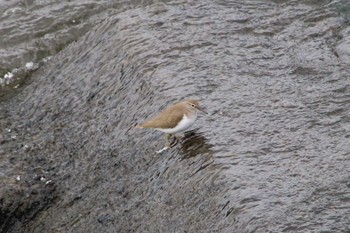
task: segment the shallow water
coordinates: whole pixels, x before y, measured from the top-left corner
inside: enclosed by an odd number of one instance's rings
[[[39,67],[13,95],[1,103],[0,134],[2,176],[6,185],[17,187],[38,203],[39,207],[28,205],[20,218],[2,223],[2,231],[101,232],[345,232],[350,231],[350,187],[349,130],[350,84],[349,80],[350,42],[347,14],[348,4],[343,1],[284,1],[250,0],[250,1],[146,2],[131,4],[120,3],[120,8],[105,9],[106,3],[101,3],[100,17],[89,22],[93,27],[78,33],[76,40]],[[137,123],[152,116],[169,104],[190,97],[199,98],[211,115],[200,115],[194,131],[187,133],[182,143],[158,156],[154,153],[164,145],[164,137],[161,133],[133,128]],[[61,7],[70,12],[76,7],[59,3]],[[35,196],[29,189],[41,194]],[[20,175],[21,181],[15,179]]]

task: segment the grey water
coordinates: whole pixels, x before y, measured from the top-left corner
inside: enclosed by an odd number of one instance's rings
[[[0,1],[0,232],[350,232],[350,12],[349,1],[316,0],[182,1],[45,1]],[[184,139],[175,147],[160,154],[154,153],[165,144],[165,136],[157,131],[134,129],[136,124],[154,115],[168,105],[188,98],[198,98],[210,113],[199,117],[191,131],[183,133]]]

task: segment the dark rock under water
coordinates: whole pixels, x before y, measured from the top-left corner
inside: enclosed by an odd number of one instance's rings
[[[350,131],[349,26],[328,1],[257,1],[205,1],[190,3],[177,2],[145,4],[107,17],[75,42],[69,45],[33,74],[13,97],[1,101],[0,116],[0,182],[0,232],[348,232],[350,223]],[[162,133],[132,128],[135,124],[153,115],[169,104],[190,97],[200,98],[212,115],[200,117],[193,132],[186,133],[184,141],[174,148],[158,155],[154,152],[163,146],[164,140]]]

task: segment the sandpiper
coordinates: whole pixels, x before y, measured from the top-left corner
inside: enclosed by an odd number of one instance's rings
[[[190,99],[170,106],[153,118],[147,121],[142,124],[135,126],[138,128],[152,128],[166,133],[166,143],[165,147],[157,152],[158,154],[162,151],[172,147],[178,142],[179,138],[174,134],[185,130],[193,124],[196,119],[198,111],[203,111],[201,112],[208,113],[202,109],[200,106],[198,101],[194,99]],[[170,140],[172,135],[176,136],[175,137],[175,142],[171,144]]]

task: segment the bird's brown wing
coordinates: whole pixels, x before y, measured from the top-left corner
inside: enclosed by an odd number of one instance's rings
[[[141,127],[146,128],[174,128],[177,124],[183,117],[183,112],[179,110],[178,106],[175,105],[171,107],[166,109],[154,118],[151,119],[141,124]]]

